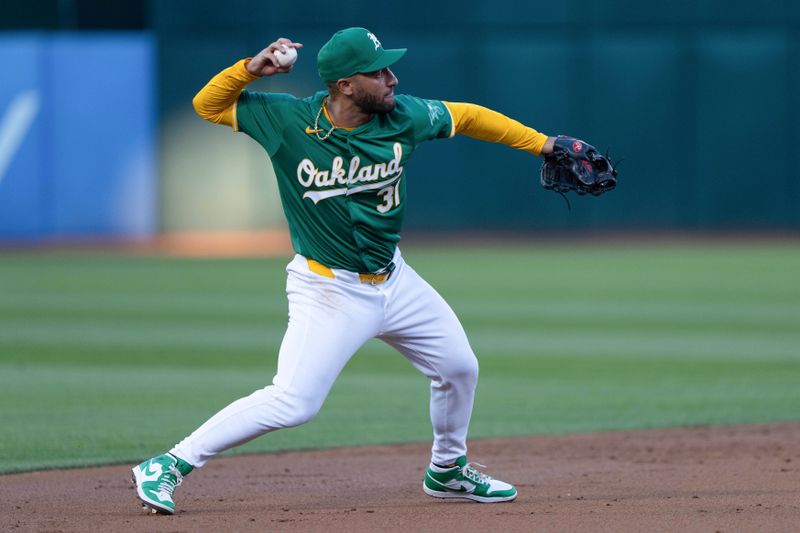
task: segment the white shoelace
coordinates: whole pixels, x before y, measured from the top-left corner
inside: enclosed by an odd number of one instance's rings
[[[165,492],[171,496],[176,488],[182,483],[182,475],[174,465],[165,473],[167,474],[161,476],[158,487],[158,492]]]
[[[486,468],[486,466],[479,463],[471,462],[465,465],[462,469],[462,475],[468,479],[477,483],[482,484],[488,483],[492,478],[488,475],[480,471],[475,468],[476,467]]]

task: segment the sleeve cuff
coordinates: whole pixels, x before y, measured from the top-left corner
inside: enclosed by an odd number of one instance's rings
[[[253,59],[249,57],[237,62],[234,66],[234,70],[237,77],[243,81],[251,82],[256,80],[260,78],[260,77],[252,74],[247,70],[246,65]]]

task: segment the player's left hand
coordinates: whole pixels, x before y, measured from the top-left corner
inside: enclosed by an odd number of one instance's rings
[[[543,187],[548,190],[553,190],[562,194],[569,191],[574,191],[581,195],[589,194],[597,196],[615,188],[617,184],[617,170],[608,158],[597,151],[595,147],[581,140],[565,136],[557,136],[552,145],[552,152],[545,155],[545,159],[540,172],[540,180]]]
[[[292,69],[294,65],[281,66],[274,54],[275,51],[287,47],[298,49],[303,47],[302,43],[298,43],[286,38],[280,38],[269,45],[250,60],[246,65],[247,70],[252,74],[259,77],[268,76],[281,73],[289,73]]]

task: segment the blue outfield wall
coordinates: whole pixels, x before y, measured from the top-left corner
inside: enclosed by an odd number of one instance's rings
[[[7,241],[31,241],[78,237],[135,238],[150,235],[157,229],[158,195],[156,150],[155,87],[155,40],[148,34],[77,34],[19,33],[0,36],[0,63],[8,74],[0,85],[0,239]]]

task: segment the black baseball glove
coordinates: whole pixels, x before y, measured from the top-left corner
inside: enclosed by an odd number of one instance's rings
[[[591,145],[583,141],[568,136],[558,136],[555,141],[553,152],[546,155],[540,171],[540,180],[544,189],[554,191],[563,194],[570,191],[574,191],[579,195],[590,194],[596,196],[615,188],[617,183],[617,171],[607,157],[601,154]]]

